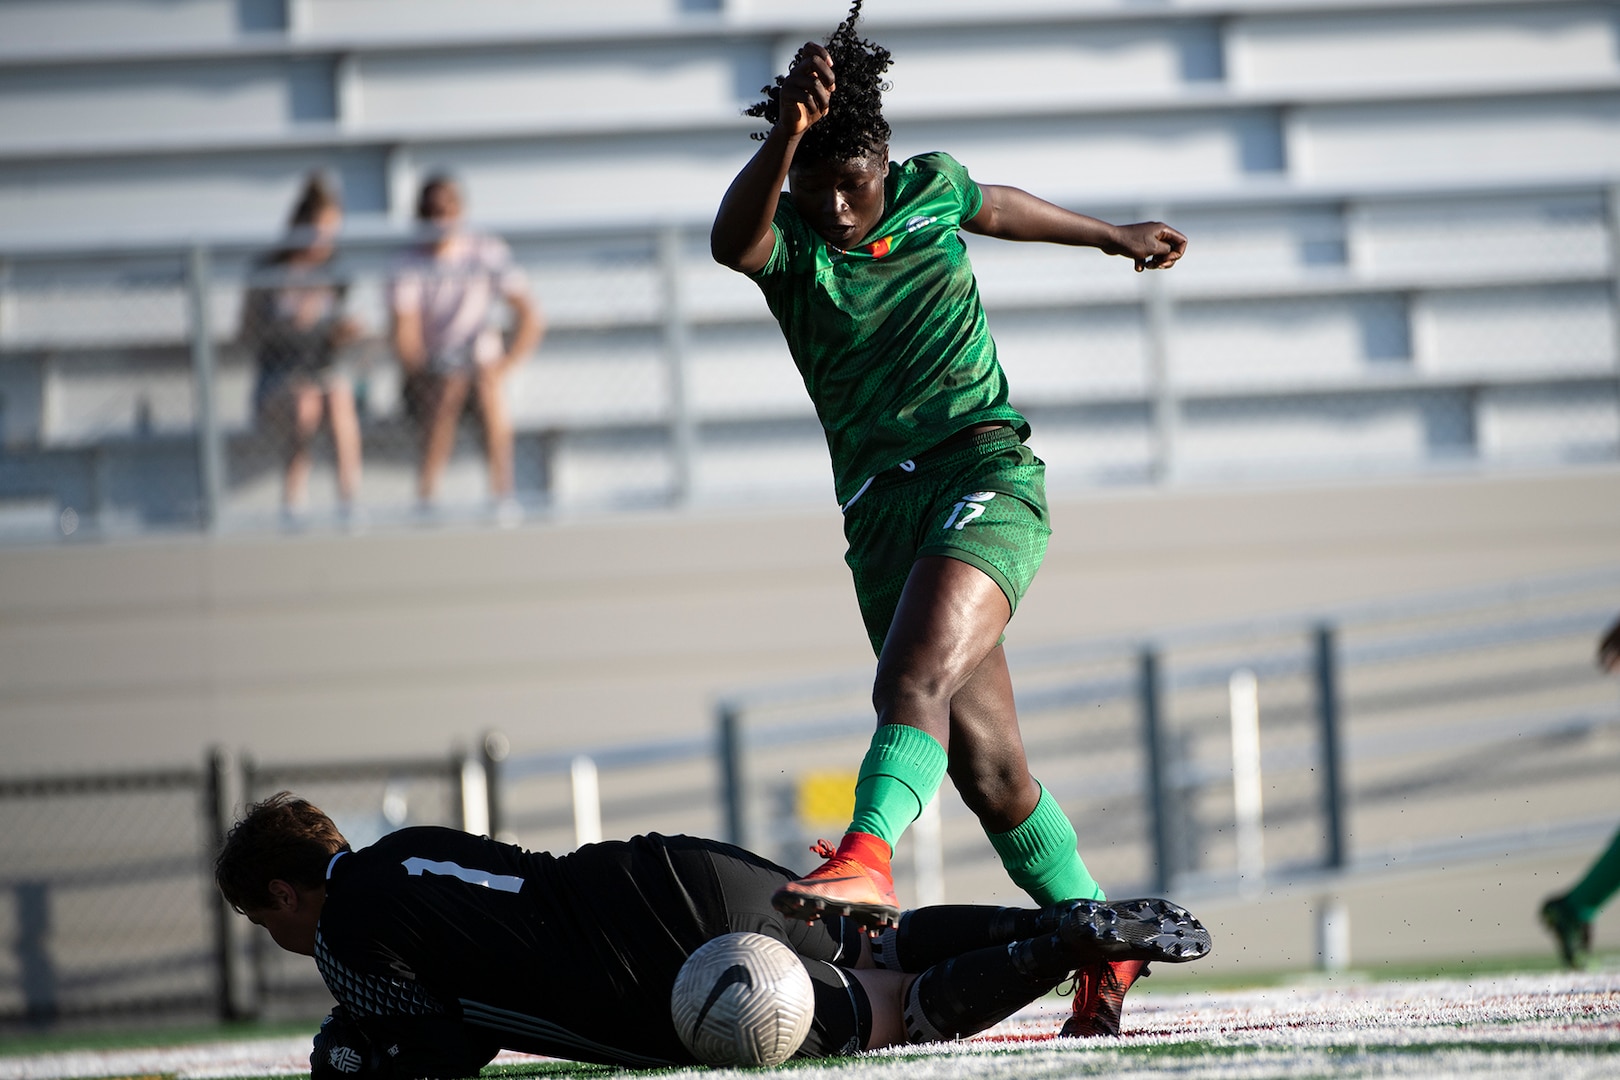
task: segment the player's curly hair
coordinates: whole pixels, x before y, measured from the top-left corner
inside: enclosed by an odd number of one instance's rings
[[[279,879],[301,888],[315,888],[324,883],[327,865],[335,853],[350,846],[329,817],[315,806],[285,790],[249,808],[245,816],[229,830],[215,861],[215,880],[224,898],[236,911],[263,910],[273,905],[268,883]]]
[[[864,0],[854,0],[848,15],[825,43],[833,63],[836,86],[826,115],[806,131],[795,153],[795,160],[850,161],[886,147],[892,130],[882,114],[882,95],[891,85],[882,78],[892,62],[890,52],[876,43],[859,37],[854,30]],[[780,116],[780,89],[786,77],[778,75],[772,85],[761,88],[766,98],[745,110],[746,115],[760,117],[774,126]],[[789,70],[803,58],[802,49],[794,58]],[[754,133],[756,141],[765,138],[765,133]]]

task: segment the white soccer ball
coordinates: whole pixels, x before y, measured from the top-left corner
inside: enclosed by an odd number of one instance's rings
[[[786,944],[756,932],[726,934],[706,942],[687,959],[675,979],[671,1001],[672,1016],[679,1039],[700,1061],[713,1066],[772,1066],[782,1063],[800,1048],[810,1031],[815,1005],[812,982],[797,954]]]

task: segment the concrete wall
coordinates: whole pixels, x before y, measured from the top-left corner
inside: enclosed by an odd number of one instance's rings
[[[515,753],[709,730],[714,698],[728,687],[861,668],[870,663],[844,567],[837,512],[825,511],[583,519],[504,532],[440,530],[385,535],[171,541],[0,549],[0,760],[7,775],[194,761],[213,742],[275,760],[439,752],[492,726],[508,731]],[[1099,495],[1058,501],[1051,554],[1009,633],[1009,647],[1097,634],[1148,632],[1185,624],[1497,582],[1620,561],[1620,472],[1610,468],[1535,476],[1244,490]]]

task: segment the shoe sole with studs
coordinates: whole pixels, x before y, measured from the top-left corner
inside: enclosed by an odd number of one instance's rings
[[[780,889],[772,898],[773,908],[791,919],[810,922],[829,914],[846,916],[861,926],[874,930],[899,926],[900,909],[894,906],[846,902],[816,897],[801,896]]]
[[[1110,960],[1130,959],[1159,962],[1179,963],[1197,960],[1208,954],[1212,945],[1210,935],[1203,925],[1185,909],[1167,900],[1148,898],[1112,902],[1082,901],[1066,914],[1059,928],[1059,934],[1066,943],[1092,956]]]

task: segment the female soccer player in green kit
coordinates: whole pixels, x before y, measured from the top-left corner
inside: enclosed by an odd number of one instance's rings
[[[1029,773],[1000,638],[1043,558],[1048,534],[1043,463],[1023,444],[1030,427],[1012,406],[959,230],[1005,239],[1090,247],[1132,259],[1137,270],[1169,268],[1186,252],[1186,237],[1161,222],[1116,226],[1057,207],[1016,188],[976,184],[961,165],[941,152],[891,164],[881,98],[890,53],[854,33],[860,2],[824,46],[808,42],[750,113],[773,125],[724,196],[711,232],[713,258],[755,280],[780,325],[826,432],[860,610],[878,659],[873,698],[879,724],[859,770],[854,821],[823,867],[779,890],[773,903],[786,914],[808,920],[829,909],[880,927],[900,918],[889,866],[894,843],[933,796],[946,772],[983,826],[1013,880],[1040,904],[1104,897],[1076,851],[1077,836],[1064,812]],[[1143,965],[1133,961],[1082,972],[1066,1034],[1118,1033],[1118,1004]]]

